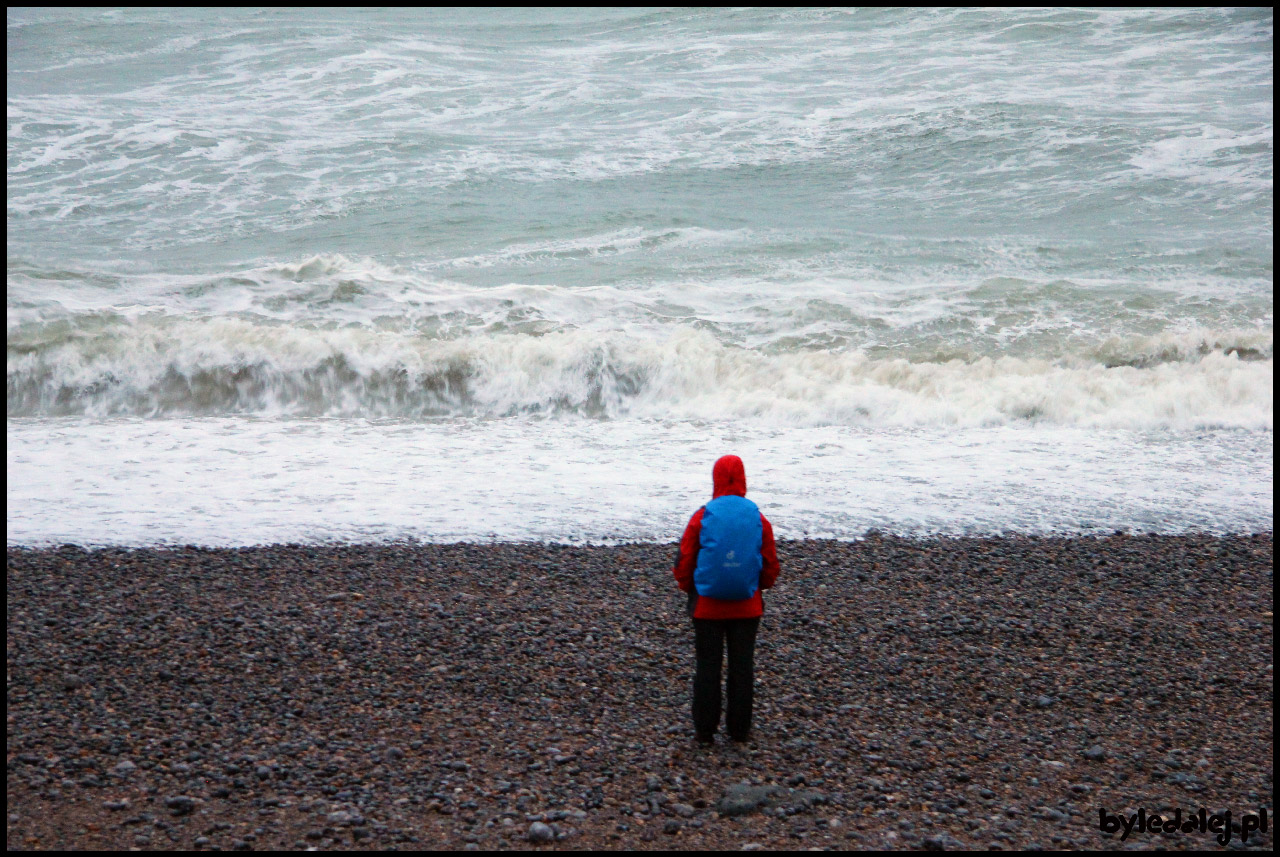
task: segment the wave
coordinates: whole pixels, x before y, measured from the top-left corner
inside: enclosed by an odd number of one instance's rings
[[[8,333],[7,394],[9,417],[61,415],[158,417],[192,415],[320,416],[416,419],[451,416],[577,415],[596,418],[740,420],[783,425],[995,425],[1037,422],[1050,424],[1134,429],[1230,427],[1272,429],[1272,347],[1270,330],[1204,331],[1110,340],[1094,353],[1055,360],[1009,356],[954,356],[925,360],[856,351],[766,351],[726,344],[706,331],[681,325],[665,338],[628,331],[562,330],[544,334],[480,334],[450,340],[365,327],[327,328],[261,324],[233,318],[189,319],[99,317],[91,324],[62,321],[25,325]]]
[[[828,13],[757,12],[644,13],[623,26],[601,14],[545,22],[529,39],[509,40],[503,12],[468,16],[465,23],[406,24],[400,15],[285,13],[268,28],[255,14],[139,12],[116,19],[89,11],[10,23],[37,27],[42,37],[14,39],[9,98],[9,226],[14,246],[93,248],[101,257],[274,238],[266,253],[297,247],[303,230],[367,241],[377,254],[420,245],[422,223],[475,248],[474,227],[512,236],[516,222],[543,224],[605,204],[636,215],[659,210],[683,223],[797,222],[816,210],[824,224],[885,234],[929,221],[937,234],[965,234],[974,219],[997,232],[1020,234],[1030,225],[1074,228],[1090,241],[1118,218],[1187,239],[1210,233],[1267,245],[1272,181],[1272,21],[1260,12],[1143,11],[1131,16],[1083,10],[852,15],[838,26],[814,24]],[[765,194],[769,206],[742,205]],[[1242,95],[1222,103],[1224,87]],[[918,85],[926,68],[934,85]]]
[[[140,272],[42,265],[17,257],[8,263],[7,328],[10,335],[54,329],[62,321],[83,332],[106,320],[234,318],[253,323],[306,328],[367,327],[438,339],[509,333],[526,334],[605,329],[662,338],[681,325],[698,327],[742,348],[772,351],[862,349],[875,358],[900,357],[915,361],[991,357],[1050,358],[1083,352],[1107,366],[1142,365],[1238,348],[1246,358],[1268,352],[1273,303],[1269,273],[1238,277],[1143,277],[1140,282],[1123,279],[1031,279],[1013,276],[963,277],[950,270],[900,272],[893,278],[873,269],[853,269],[822,254],[837,272],[791,259],[745,271],[686,270],[664,263],[664,278],[615,276],[582,282],[582,274],[561,269],[565,281],[507,269],[474,283],[446,275],[449,269],[541,254],[582,253],[595,257],[652,240],[671,244],[782,241],[787,258],[793,249],[785,235],[685,230],[628,230],[518,245],[471,257],[392,264],[371,257],[324,254],[202,273]],[[1016,252],[1005,245],[987,251]]]
[[[1146,368],[1169,362],[1193,362],[1215,353],[1233,356],[1246,361],[1270,360],[1273,355],[1273,338],[1271,329],[1255,329],[1167,331],[1147,336],[1110,337],[1092,350],[1092,354],[1105,368],[1128,367]]]

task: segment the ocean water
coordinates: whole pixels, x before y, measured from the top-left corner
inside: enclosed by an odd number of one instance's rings
[[[240,544],[398,539],[671,540],[710,491],[711,463],[726,452],[745,458],[750,492],[782,537],[859,537],[870,529],[911,534],[1271,530],[1273,510],[1273,14],[1271,10],[802,11],[798,10],[8,10],[7,15],[7,443],[9,544]]]

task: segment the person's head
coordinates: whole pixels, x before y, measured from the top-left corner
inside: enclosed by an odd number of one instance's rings
[[[718,459],[713,466],[713,499],[728,494],[745,496],[747,489],[745,470],[742,460],[737,455],[725,455]]]

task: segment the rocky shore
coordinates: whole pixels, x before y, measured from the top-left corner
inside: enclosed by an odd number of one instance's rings
[[[1103,835],[1098,812],[1269,812],[1273,803],[1272,535],[1143,536],[779,542],[780,585],[767,594],[757,653],[756,731],[749,744],[696,747],[689,720],[693,633],[669,572],[675,546],[393,545],[148,550],[12,549],[7,552],[7,842],[9,849],[577,848],[1217,848],[1210,833]],[[1271,850],[1271,832],[1251,835],[1247,847]]]

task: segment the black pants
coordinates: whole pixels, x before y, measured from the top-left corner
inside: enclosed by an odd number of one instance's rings
[[[692,706],[695,729],[700,738],[708,738],[717,731],[720,719],[721,697],[721,667],[727,642],[728,655],[726,731],[734,740],[747,740],[752,720],[755,640],[760,618],[749,619],[719,620],[694,619],[696,664]]]

